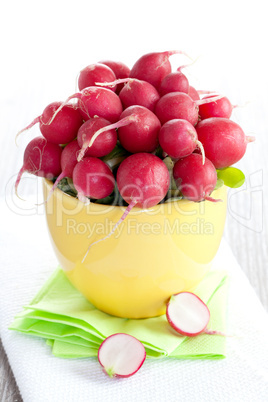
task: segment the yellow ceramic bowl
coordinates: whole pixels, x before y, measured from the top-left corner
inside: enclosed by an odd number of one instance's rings
[[[85,205],[77,199],[56,189],[46,204],[47,221],[52,243],[59,262],[70,282],[93,304],[99,309],[112,315],[129,318],[140,318],[157,316],[165,313],[166,302],[172,294],[182,291],[193,290],[208,271],[219,246],[224,227],[226,211],[226,188],[222,187],[211,195],[224,201],[215,203],[208,201],[197,203],[186,200],[173,201],[158,205],[147,210],[133,208],[127,218],[119,225],[114,234],[105,240],[93,245],[84,261],[82,261],[90,244],[106,236],[125,211],[124,207],[95,204]],[[44,180],[44,195],[45,199],[52,186],[51,182]]]

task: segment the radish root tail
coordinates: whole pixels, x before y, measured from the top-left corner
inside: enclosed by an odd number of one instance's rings
[[[217,96],[209,98],[203,99],[201,99],[193,102],[198,106],[199,106],[203,104],[214,102],[216,102],[216,101],[221,99],[225,96],[223,95],[217,95]]]
[[[67,105],[70,100],[76,98],[80,99],[81,97],[81,93],[76,93],[68,97],[54,113],[52,117],[47,123],[43,123],[43,124],[48,125],[50,125],[53,121],[58,113],[62,110],[63,107]]]
[[[85,142],[82,147],[78,155],[77,160],[79,162],[82,160],[85,154],[87,149],[90,148],[98,137],[100,135],[104,132],[110,130],[119,128],[127,125],[134,121],[137,121],[137,116],[133,114],[124,118],[118,122],[104,127],[95,132],[90,140],[86,141]]]
[[[204,166],[205,162],[205,153],[203,145],[199,140],[196,140],[196,143],[201,152],[202,156],[202,163]]]
[[[132,209],[137,203],[137,201],[136,200],[132,200],[130,204],[129,204],[121,218],[119,219],[113,227],[109,234],[102,238],[92,243],[88,248],[83,258],[82,262],[83,264],[85,260],[91,247],[96,244],[107,239],[114,233],[117,228],[125,219],[128,215]]]
[[[117,85],[118,84],[125,83],[136,80],[137,79],[131,78],[121,78],[123,79],[118,79],[112,82],[95,82],[95,85],[98,86],[109,86],[113,87]]]
[[[29,129],[35,125],[36,124],[41,122],[41,117],[43,116],[41,115],[39,116],[33,120],[30,124],[21,130],[16,134],[15,140],[15,144],[18,145],[17,143],[17,139],[20,134],[25,131]]]

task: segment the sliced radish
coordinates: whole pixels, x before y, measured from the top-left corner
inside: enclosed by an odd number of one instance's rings
[[[128,377],[136,373],[140,368],[144,362],[146,357],[146,353],[145,349],[143,345],[139,340],[132,336],[127,334],[122,333],[118,333],[110,336],[105,339],[100,346],[98,353],[98,359],[105,372],[111,377]]]
[[[210,317],[210,312],[208,308],[204,302],[196,295],[190,292],[182,292],[171,296],[170,300],[167,305],[166,313],[167,319],[170,325],[179,333],[186,336],[195,336],[206,330]]]

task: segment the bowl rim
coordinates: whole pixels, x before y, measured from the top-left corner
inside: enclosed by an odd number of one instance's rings
[[[60,194],[66,199],[74,205],[80,205],[85,208],[94,206],[94,209],[101,211],[107,209],[107,207],[112,207],[116,210],[125,211],[128,206],[118,205],[103,204],[93,203],[85,204],[77,198],[71,195],[66,193],[57,187],[56,187],[53,193],[53,195],[58,197]],[[158,203],[157,205],[147,208],[133,207],[130,213],[150,211],[152,212],[158,208],[160,208],[159,212],[164,212],[166,208],[170,207],[174,203],[178,203],[181,205],[198,205],[201,203],[211,203],[211,201],[205,200],[198,202],[192,201],[184,198],[177,200],[175,199],[171,201],[162,203]],[[53,187],[53,182],[49,179],[43,178],[43,181],[49,190]],[[226,191],[226,186],[224,185],[219,188],[213,191],[210,196],[213,196],[217,192],[221,191]]]

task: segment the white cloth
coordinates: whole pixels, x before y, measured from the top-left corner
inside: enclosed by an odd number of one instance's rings
[[[166,359],[146,362],[137,374],[127,379],[111,379],[103,373],[99,364],[95,358],[68,360],[54,357],[43,339],[32,337],[8,330],[13,318],[34,296],[57,265],[46,230],[46,224],[42,207],[35,210],[33,215],[23,213],[22,204],[15,208],[12,200],[0,202],[0,211],[2,211],[0,240],[1,244],[0,293],[0,335],[24,402],[41,402],[136,401],[228,401],[268,401],[268,316],[231,252],[224,240],[215,259],[215,265],[221,269],[228,269],[231,274],[227,333],[233,336],[227,337],[227,358],[219,361]]]

